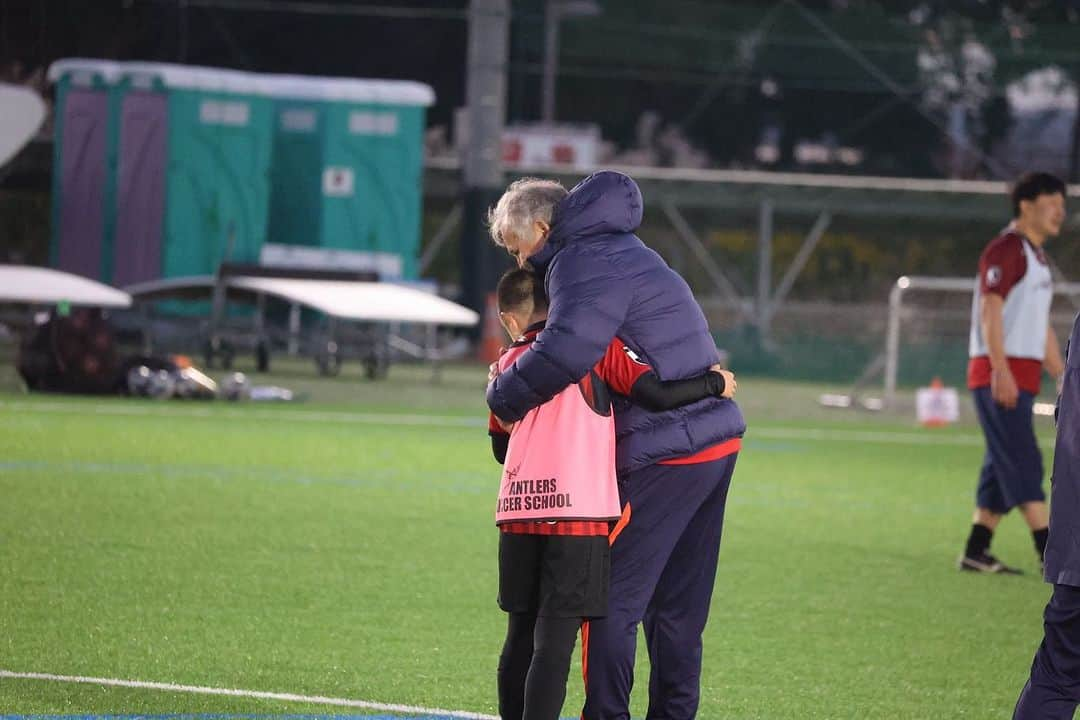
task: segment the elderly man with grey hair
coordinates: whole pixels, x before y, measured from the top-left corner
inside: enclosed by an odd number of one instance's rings
[[[611,531],[611,583],[607,617],[582,625],[586,697],[583,720],[628,720],[638,623],[644,624],[651,664],[648,718],[686,720],[695,717],[699,700],[702,639],[714,585],[727,492],[746,425],[734,401],[713,397],[675,410],[652,413],[616,395],[616,457],[622,515]],[[538,179],[521,179],[510,186],[489,215],[492,237],[524,267],[530,267],[543,278],[550,305],[547,323],[526,353],[488,384],[487,402],[495,417],[513,423],[582,377],[597,363],[616,334],[625,343],[627,353],[652,367],[661,380],[677,380],[701,374],[720,359],[702,312],[685,281],[634,234],[642,219],[642,196],[635,181],[617,172],[598,172],[567,192],[558,182]]]

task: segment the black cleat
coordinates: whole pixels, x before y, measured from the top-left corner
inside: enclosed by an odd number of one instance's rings
[[[1009,574],[1018,575],[1023,574],[1021,570],[1005,565],[996,558],[988,553],[984,552],[973,556],[964,555],[959,558],[958,563],[958,568],[963,571],[975,572],[993,574]]]

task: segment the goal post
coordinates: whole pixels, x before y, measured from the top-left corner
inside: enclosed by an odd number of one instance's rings
[[[933,334],[948,325],[954,340],[966,337],[970,323],[971,302],[975,287],[975,278],[950,277],[901,276],[896,281],[889,294],[884,367],[884,402],[887,407],[893,405],[896,398],[902,350],[905,342],[905,325],[918,320],[924,327],[922,332]],[[1072,318],[1080,307],[1080,283],[1057,282],[1053,283],[1054,301],[1050,323],[1061,325]],[[932,298],[932,305],[928,305],[925,300],[921,308],[910,301],[917,292]],[[919,314],[926,316],[943,316],[947,319],[933,325]],[[1070,300],[1068,304],[1062,303],[1066,299]]]

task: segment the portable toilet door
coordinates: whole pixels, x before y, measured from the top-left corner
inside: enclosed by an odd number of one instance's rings
[[[111,88],[114,66],[110,63],[99,61],[61,60],[49,67],[49,78],[57,84],[54,129],[54,171],[53,175],[51,264],[56,268],[94,279],[107,281],[106,236],[111,220],[109,209],[114,181],[111,160],[114,154],[115,130],[115,95]]]
[[[321,244],[323,151],[325,122],[325,112],[323,103],[286,100],[278,100],[275,104],[274,137],[270,189],[269,222],[267,233],[269,242],[282,245],[317,246]]]
[[[335,104],[328,107],[324,174],[322,186],[323,202],[322,243],[323,247],[362,250],[373,253],[381,275],[405,279],[415,279],[419,248],[422,178],[424,111],[423,105]]]
[[[266,237],[272,133],[273,104],[271,98],[258,96],[258,79],[248,74],[199,68],[188,76],[175,69],[165,79],[169,87],[169,156],[165,214],[164,277],[214,274],[222,261],[256,262]]]
[[[168,159],[168,98],[165,88],[155,76],[135,73],[120,80],[119,121],[119,135],[116,154],[115,215],[110,252],[106,253],[106,260],[111,259],[110,280],[115,286],[122,287],[162,277],[162,252]]]

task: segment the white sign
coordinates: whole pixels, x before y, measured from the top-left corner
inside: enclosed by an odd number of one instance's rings
[[[149,91],[154,89],[155,79],[153,75],[145,74],[134,74],[130,76],[130,86],[136,89]]]
[[[206,100],[200,104],[200,121],[204,124],[211,124],[243,127],[248,124],[250,115],[250,107],[246,102]]]
[[[363,135],[392,136],[398,134],[398,118],[395,113],[389,112],[354,111],[349,114],[349,130],[350,134]]]
[[[324,169],[323,176],[323,194],[329,197],[353,197],[355,180],[353,168],[344,166],[329,166]]]
[[[77,72],[71,74],[71,83],[76,86],[85,87],[92,87],[94,83],[94,73],[87,71]]]
[[[317,113],[313,110],[300,108],[284,109],[280,114],[280,125],[282,130],[293,132],[301,132],[308,133],[314,131],[317,125]]]
[[[562,166],[587,172],[595,166],[600,139],[599,130],[594,126],[539,126],[513,126],[505,128],[502,137],[502,159],[504,166],[521,168]]]
[[[959,407],[958,394],[956,388],[936,386],[937,385],[918,389],[916,395],[916,405],[917,419],[920,424],[931,426],[938,426],[957,422],[959,418]]]

